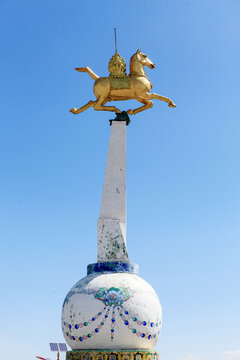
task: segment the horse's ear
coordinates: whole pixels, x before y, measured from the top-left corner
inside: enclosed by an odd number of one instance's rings
[[[140,53],[140,49],[139,50],[138,48],[137,53]]]

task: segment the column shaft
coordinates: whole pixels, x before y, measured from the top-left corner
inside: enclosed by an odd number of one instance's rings
[[[111,261],[129,261],[126,246],[126,131],[127,127],[125,121],[112,121],[112,123],[106,169],[105,174],[103,190],[100,214],[98,222],[98,262]]]

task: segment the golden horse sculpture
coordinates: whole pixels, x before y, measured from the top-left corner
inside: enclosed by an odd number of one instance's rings
[[[152,99],[160,100],[168,103],[168,107],[177,107],[172,100],[164,96],[154,93],[150,93],[152,85],[145,72],[144,67],[145,65],[151,69],[155,68],[155,64],[151,62],[149,58],[138,49],[136,53],[130,58],[130,74],[126,75],[126,64],[123,58],[119,55],[117,51],[110,61],[108,67],[110,73],[109,77],[99,77],[88,67],[74,68],[80,72],[87,72],[95,81],[93,90],[96,97],[95,101],[90,101],[85,105],[77,109],[73,108],[69,111],[74,114],[78,114],[93,106],[94,110],[109,111],[117,113],[121,113],[121,110],[114,106],[105,106],[106,103],[112,101],[118,101],[134,99],[144,104],[144,105],[133,110],[131,108],[126,112],[130,115],[134,115],[153,106]]]

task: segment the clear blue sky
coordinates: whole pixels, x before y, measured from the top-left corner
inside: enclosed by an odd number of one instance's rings
[[[1,82],[0,169],[1,309],[1,340],[0,359],[33,360],[36,354],[56,359],[48,348],[48,341],[63,341],[60,324],[61,308],[64,297],[73,284],[85,275],[87,263],[96,262],[96,222],[99,215],[102,188],[110,129],[107,121],[113,117],[111,113],[95,112],[92,108],[76,117],[67,111],[72,107],[79,107],[95,97],[92,92],[93,81],[88,75],[75,72],[74,67],[89,66],[100,76],[108,75],[107,64],[114,52],[113,27],[118,29],[118,51],[127,61],[141,44],[142,49],[156,65],[155,69],[146,71],[154,86],[153,91],[170,97],[178,104],[176,109],[168,108],[166,104],[154,101],[154,108],[133,117],[128,131],[128,247],[131,260],[140,265],[140,275],[152,284],[159,296],[163,307],[164,327],[157,346],[162,360],[222,360],[240,359],[240,284],[240,244],[240,141],[239,101],[240,89],[240,0],[192,0],[112,1],[0,0],[0,31],[1,41],[0,74]],[[131,106],[123,102],[120,109],[126,110]]]

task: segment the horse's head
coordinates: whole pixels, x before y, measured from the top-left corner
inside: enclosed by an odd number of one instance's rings
[[[142,53],[140,49],[139,48],[135,54],[137,60],[144,66],[146,66],[150,68],[151,69],[153,69],[155,66],[155,64],[148,58],[146,54]]]

